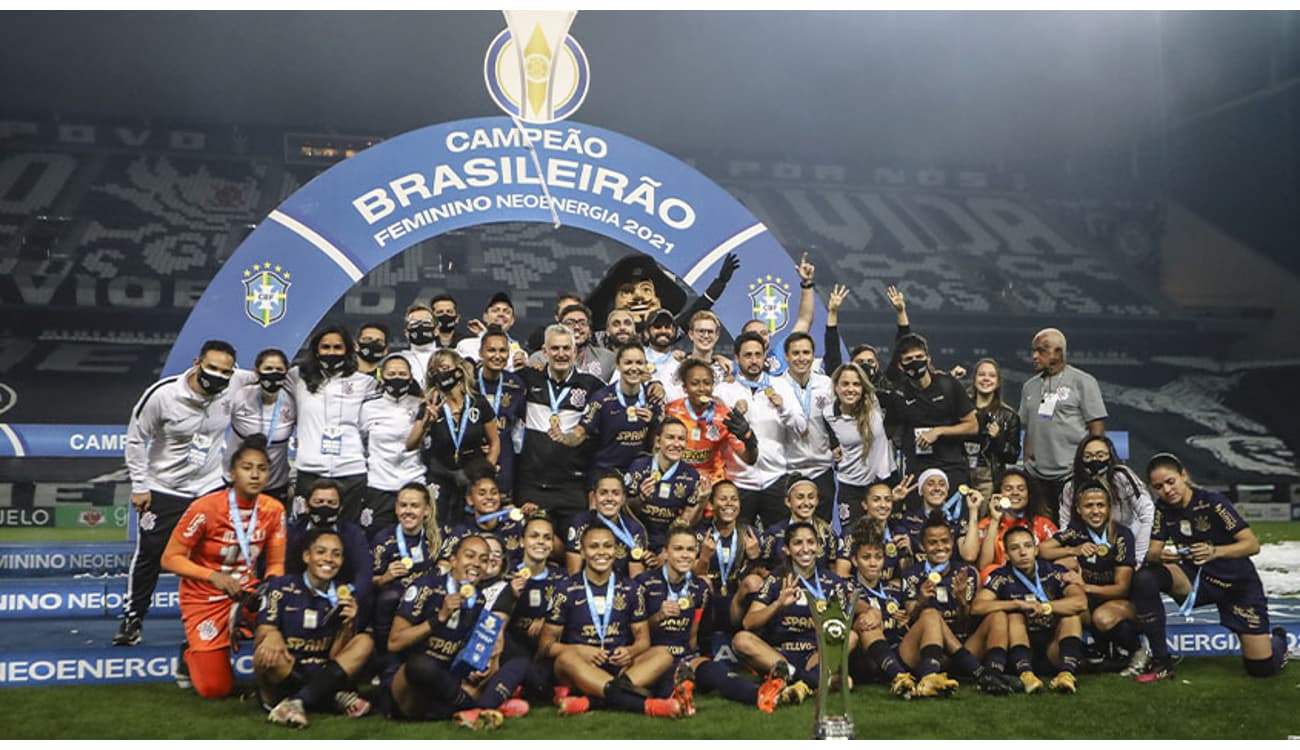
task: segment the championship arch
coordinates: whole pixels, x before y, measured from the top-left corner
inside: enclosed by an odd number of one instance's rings
[[[618,133],[570,121],[546,125],[522,125],[507,117],[486,117],[433,125],[386,140],[331,167],[285,200],[241,244],[214,277],[180,331],[163,367],[163,376],[185,371],[206,339],[228,340],[250,362],[250,354],[271,346],[295,352],[333,305],[371,270],[412,245],[457,229],[497,222],[559,223],[588,230],[645,253],[700,293],[715,274],[708,272],[731,251],[739,255],[743,266],[713,309],[733,332],[751,318],[767,319],[775,341],[794,321],[798,297],[794,261],[763,224],[721,186],[669,154]],[[812,334],[820,345],[824,323],[816,321]],[[825,309],[819,297],[817,321],[825,320]]]

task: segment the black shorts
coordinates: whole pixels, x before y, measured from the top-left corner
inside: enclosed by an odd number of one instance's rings
[[[1206,576],[1202,576],[1196,599],[1196,606],[1214,604],[1219,612],[1221,625],[1234,632],[1243,635],[1254,635],[1269,634],[1270,628],[1267,607],[1267,599],[1258,576],[1230,583]]]

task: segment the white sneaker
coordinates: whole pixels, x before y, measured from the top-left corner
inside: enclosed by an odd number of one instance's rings
[[[1128,664],[1120,673],[1121,677],[1134,678],[1146,672],[1152,658],[1151,652],[1147,648],[1143,647],[1136,650],[1131,656]]]
[[[353,719],[363,717],[371,711],[371,704],[360,696],[354,691],[337,691],[334,696],[335,708],[342,714]]]
[[[274,707],[267,717],[269,722],[296,728],[306,727],[308,723],[301,699],[286,698]]]

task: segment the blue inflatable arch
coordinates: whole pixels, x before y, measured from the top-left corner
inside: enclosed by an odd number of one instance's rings
[[[250,366],[252,354],[270,346],[295,352],[331,307],[369,271],[412,245],[454,230],[495,222],[559,222],[599,234],[647,254],[702,294],[726,253],[737,252],[743,265],[714,309],[731,331],[753,317],[770,319],[777,339],[793,325],[799,296],[793,258],[739,201],[698,171],[666,153],[618,133],[578,123],[517,127],[509,117],[491,117],[437,124],[389,139],[328,169],[282,203],[243,242],[215,276],[181,330],[163,368],[164,376],[186,370],[206,338],[224,339],[236,347],[244,366]],[[820,344],[821,323],[812,333]]]

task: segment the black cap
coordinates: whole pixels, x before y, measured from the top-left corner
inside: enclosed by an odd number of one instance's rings
[[[645,319],[646,326],[655,325],[659,318],[667,317],[668,324],[675,324],[675,318],[672,312],[665,308],[659,308],[647,315]]]
[[[620,259],[612,266],[584,301],[592,311],[593,321],[604,321],[613,307],[614,298],[619,287],[625,284],[648,280],[654,284],[660,303],[670,310],[684,310],[688,295],[677,280],[668,273],[651,257],[642,253],[634,253]]]
[[[514,308],[512,300],[506,292],[502,291],[498,291],[491,297],[485,306],[485,309],[498,303],[503,302],[509,306],[513,310]]]

